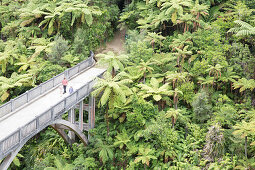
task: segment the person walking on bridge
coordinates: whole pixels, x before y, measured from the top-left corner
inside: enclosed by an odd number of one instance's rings
[[[63,94],[67,93],[66,92],[66,88],[68,84],[68,82],[65,77],[62,81],[63,88],[64,90]]]

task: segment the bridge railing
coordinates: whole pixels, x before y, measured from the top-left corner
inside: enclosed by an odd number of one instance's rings
[[[71,108],[73,107],[79,102],[89,95],[93,89],[94,83],[95,85],[95,80],[91,80],[83,86],[76,90],[71,94],[70,94],[65,98],[40,115],[36,117],[31,121],[1,141],[0,142],[0,160],[2,159],[22,144],[23,144],[29,139],[36,134],[46,127],[50,125],[53,121],[57,119],[65,113]],[[104,74],[102,73],[97,77],[100,77]]]
[[[94,63],[93,56],[94,56],[93,52],[90,57],[86,60],[85,60],[73,67],[68,69],[54,77],[45,82],[42,83],[36,87],[28,91],[4,104],[0,106],[0,119],[5,116],[14,111],[20,107],[34,99],[50,90],[54,87],[58,86],[62,81],[65,76],[67,79],[71,78],[79,73],[83,71]]]

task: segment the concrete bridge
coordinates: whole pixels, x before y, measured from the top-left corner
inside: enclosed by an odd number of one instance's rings
[[[75,140],[76,135],[86,146],[88,143],[88,139],[83,132],[88,130],[94,127],[95,115],[95,99],[90,96],[96,77],[100,77],[104,73],[105,69],[94,68],[95,62],[92,55],[86,60],[43,83],[10,101],[1,106],[0,107],[0,160],[3,160],[0,166],[0,170],[6,170],[22,147],[25,145],[28,140],[48,126],[50,126],[58,132],[58,133],[67,143],[72,144]],[[69,83],[68,85],[73,87],[74,92],[70,94],[67,92],[66,94],[62,94],[61,89],[62,85],[61,83],[64,77],[68,79]],[[88,123],[85,123],[84,118],[84,111],[88,111]],[[62,119],[62,115],[68,111],[68,120]],[[88,103],[83,102],[85,98],[89,98]],[[64,132],[68,129],[68,133]]]

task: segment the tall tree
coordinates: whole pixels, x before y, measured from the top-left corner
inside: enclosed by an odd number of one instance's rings
[[[183,25],[183,31],[184,33],[188,31],[189,31],[190,26],[194,24],[193,23],[195,20],[195,18],[190,14],[187,13],[183,15],[177,20],[177,24]]]
[[[165,115],[167,119],[168,118],[171,117],[172,121],[172,128],[174,128],[176,122],[179,115],[181,115],[181,110],[177,109],[169,108],[171,109],[168,109]]]
[[[109,72],[106,72],[104,75],[104,79],[100,79],[100,77],[94,87],[95,90],[92,93],[92,95],[96,96],[100,94],[103,92],[99,102],[99,106],[103,106],[106,105],[105,118],[107,125],[107,133],[109,136],[109,120],[108,111],[114,109],[115,102],[116,103],[125,103],[127,94],[124,92],[130,91],[130,90],[126,85],[133,81],[128,79],[121,80],[121,76],[117,75],[114,77],[113,78]]]
[[[188,74],[187,72],[180,72],[182,73],[174,72],[168,72],[166,73],[167,77],[166,76],[167,80],[172,81],[173,85],[173,89],[176,89],[174,88],[181,84],[181,82],[185,82],[186,80],[186,78]]]
[[[112,51],[108,51],[107,54],[98,54],[97,57],[103,57],[99,60],[98,64],[106,64],[108,65],[107,70],[109,72],[111,72],[113,78],[116,74],[116,71],[120,70],[121,72],[124,68],[123,62],[127,61],[128,56],[123,54],[121,55],[117,55],[113,52]]]
[[[173,95],[172,89],[171,91],[169,88],[169,84],[167,83],[160,86],[160,82],[155,78],[152,77],[149,85],[143,84],[138,84],[137,86],[141,88],[141,91],[137,94],[140,95],[144,98],[147,98],[151,96],[153,97],[153,101],[154,99],[158,104],[160,110],[160,106],[162,101],[163,96],[168,96]]]
[[[172,24],[176,24],[176,23],[178,16],[182,16],[185,9],[186,8],[191,6],[192,5],[191,0],[171,0],[163,2],[161,6],[161,10],[165,11],[166,16],[167,15],[171,15],[171,21],[174,23]]]
[[[138,70],[143,74],[143,79],[144,83],[147,76],[147,73],[152,73],[153,69],[154,70],[152,66],[150,65],[154,64],[149,60],[146,62],[142,59],[141,59],[139,64],[137,66]]]
[[[175,88],[173,92],[174,99],[173,97],[174,101],[173,99],[174,103],[174,107],[177,111],[178,106],[177,108],[178,103],[179,95],[183,95],[183,92],[177,88]]]
[[[145,38],[145,41],[149,41],[151,44],[153,49],[154,49],[156,44],[159,44],[160,46],[160,50],[161,48],[161,47],[163,44],[162,45],[162,40],[163,40],[166,38],[161,35],[160,34],[162,33],[148,32],[148,34]]]
[[[194,30],[198,30],[197,29],[200,25],[201,16],[205,16],[209,14],[208,13],[209,6],[203,4],[199,4],[199,0],[195,0],[197,1],[195,2],[191,9],[191,13],[194,15],[196,20],[194,22],[193,26]]]
[[[209,72],[209,76],[213,75],[213,80],[212,85],[214,85],[214,83],[215,79],[219,79],[217,78],[221,77],[221,69],[224,67],[219,64],[217,64],[214,66],[209,65],[209,68],[205,71]]]
[[[19,55],[18,62],[17,62],[13,65],[17,65],[21,67],[19,68],[18,72],[25,71],[33,65],[35,64],[35,59],[36,58],[32,57],[27,58],[25,55],[21,55],[20,57]]]
[[[225,83],[230,83],[230,89],[232,93],[233,87],[233,83],[234,81],[235,83],[236,79],[241,78],[236,74],[237,73],[233,71],[233,67],[229,67],[228,66],[227,71],[223,72],[221,78],[220,76],[219,80]]]
[[[169,46],[169,48],[173,50],[174,52],[176,49],[177,48],[182,49],[186,46],[188,46],[188,45],[192,47],[193,45],[192,38],[192,34],[190,32],[186,32],[183,34],[178,34],[178,37],[174,38],[173,39],[172,43]]]
[[[177,65],[179,66],[180,70],[181,72],[182,70],[185,59],[186,57],[187,59],[187,57],[192,55],[192,51],[189,51],[188,48],[189,46],[188,45],[186,46],[182,49],[176,48],[177,52],[175,53],[174,53],[177,57]],[[181,63],[180,61],[181,58]]]
[[[22,44],[21,40],[13,41],[14,40],[9,40],[4,43],[4,51],[2,52],[0,52],[0,63],[2,70],[2,71],[4,74],[7,70],[7,66],[10,65],[8,64],[13,65],[15,60],[20,54],[23,49],[24,51],[25,46]]]
[[[239,135],[243,138],[245,139],[245,157],[248,158],[247,153],[247,145],[248,135],[254,135],[255,133],[255,121],[248,122],[248,123],[244,121],[241,122],[243,123],[236,124],[234,127],[235,131],[232,133],[235,135]]]

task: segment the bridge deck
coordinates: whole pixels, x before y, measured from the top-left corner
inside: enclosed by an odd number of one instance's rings
[[[57,88],[53,88],[52,90],[36,99],[36,100],[26,104],[21,109],[14,112],[9,115],[11,116],[4,118],[0,119],[0,141],[13,133],[18,129],[25,125],[36,118],[38,116],[52,107],[62,100],[64,98],[68,96],[69,94],[68,90],[70,86],[72,86],[74,90],[78,89],[105,71],[105,69],[95,68],[93,67],[81,73],[69,81],[69,83],[67,87],[67,93],[63,95],[60,90],[59,85]],[[62,85],[60,85],[61,87],[62,89]]]

